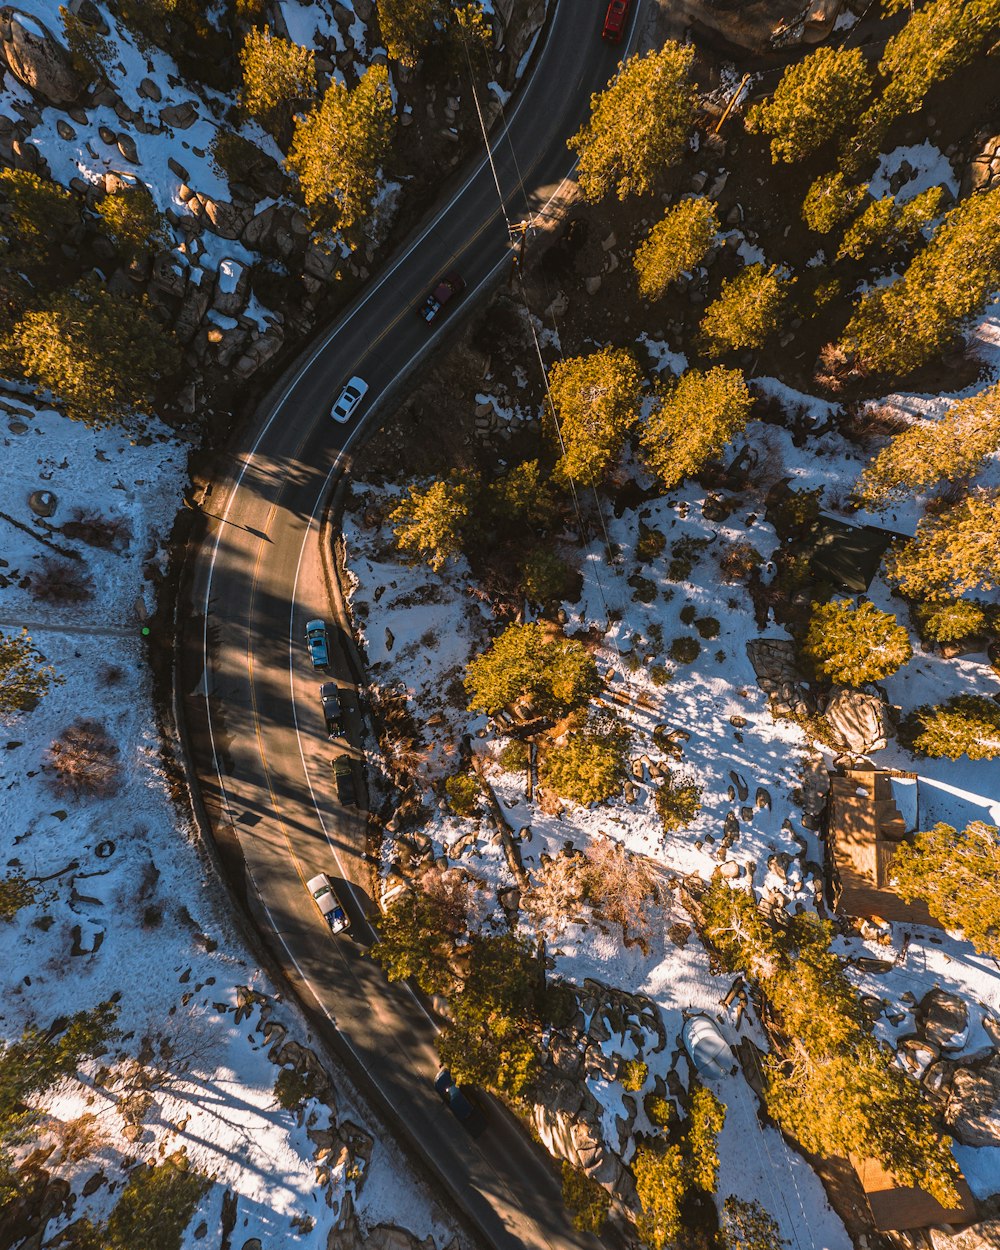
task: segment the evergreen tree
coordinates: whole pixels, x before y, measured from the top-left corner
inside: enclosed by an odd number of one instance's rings
[[[915,257],[901,278],[889,285],[867,290],[845,330],[841,349],[854,354],[865,370],[901,375],[919,367],[945,348],[967,317],[979,311],[1000,284],[1000,231],[995,230],[1000,208],[1000,187],[965,199],[947,214],[928,246]]]
[[[80,222],[78,207],[72,195],[59,184],[28,171],[0,168],[0,197],[3,201],[2,243],[4,252],[15,253],[18,263],[36,264],[47,259],[54,239],[63,240]]]
[[[600,1233],[605,1223],[610,1207],[610,1193],[586,1173],[563,1160],[561,1166],[563,1202],[572,1217],[573,1225],[578,1231]]]
[[[1000,705],[987,696],[963,694],[948,699],[945,703],[933,706],[925,705],[916,708],[900,725],[900,739],[918,756],[957,759],[964,754],[972,760],[992,759],[1000,755]]]
[[[390,58],[406,68],[415,68],[424,50],[433,37],[436,25],[446,22],[448,5],[441,0],[380,0],[378,10],[379,24],[386,49]]]
[[[604,802],[620,791],[627,774],[628,733],[592,726],[585,730],[572,731],[564,744],[548,748],[544,755],[540,771],[542,784],[560,797],[582,805]]]
[[[830,233],[851,217],[861,206],[868,193],[868,184],[856,185],[849,182],[841,170],[830,174],[822,175],[813,182],[803,202],[802,211],[803,219],[810,230],[823,234]]]
[[[487,522],[490,527],[522,542],[526,529],[542,535],[556,523],[559,513],[559,504],[536,458],[516,465],[490,484],[486,492],[485,506]]]
[[[161,1247],[168,1250],[181,1246],[185,1231],[211,1181],[190,1167],[186,1154],[178,1150],[160,1161],[141,1164],[133,1169],[119,1199],[107,1220],[102,1226],[94,1229],[89,1220],[78,1221],[73,1225],[74,1246],[82,1250],[134,1250],[140,1246]]]
[[[775,265],[766,270],[762,264],[754,264],[745,268],[734,278],[724,281],[718,298],[707,307],[701,325],[701,333],[711,354],[717,355],[730,350],[759,349],[778,327],[779,316],[785,304],[790,283],[779,276]]]
[[[915,538],[891,552],[886,561],[887,574],[907,597],[938,600],[954,597],[975,589],[990,590],[1000,584],[1000,490],[979,490],[941,513],[924,517],[918,524]]]
[[[888,41],[878,71],[888,81],[875,102],[859,121],[857,137],[845,141],[844,151],[853,162],[860,154],[876,154],[892,121],[905,114],[919,112],[929,88],[967,64],[995,37],[1000,18],[1000,3],[996,0],[932,0],[912,13],[902,30]]]
[[[165,217],[158,210],[147,185],[137,180],[134,184],[107,195],[98,204],[97,209],[106,233],[126,262],[134,261],[149,251],[166,246],[168,242]]]
[[[531,604],[543,609],[568,601],[574,602],[580,598],[581,574],[555,552],[545,548],[539,548],[529,554],[522,564],[518,583],[521,594]]]
[[[722,1250],[784,1250],[790,1243],[781,1236],[779,1225],[756,1200],[746,1201],[740,1199],[735,1195],[729,1195],[724,1202],[721,1236]]]
[[[686,1190],[685,1163],[680,1146],[655,1143],[637,1147],[631,1166],[636,1182],[636,1189],[642,1212],[637,1222],[638,1232],[650,1250],[664,1250],[678,1239],[681,1229],[681,1209]]]
[[[937,822],[931,830],[917,833],[912,844],[902,844],[893,856],[891,868],[894,890],[909,902],[918,900],[926,904],[934,917],[949,929],[960,929],[981,953],[1000,959],[1000,832],[997,827],[975,820],[960,834],[953,826]]]
[[[985,634],[989,631],[995,618],[995,610],[978,601],[953,599],[914,605],[912,611],[922,640],[931,643],[950,643]]]
[[[717,1138],[723,1127],[725,1119],[725,1107],[710,1090],[696,1083],[690,1094],[686,1140],[689,1156],[688,1172],[688,1183],[710,1195],[715,1193],[718,1181],[719,1159],[717,1145]]]
[[[696,474],[712,456],[717,455],[746,425],[754,403],[741,372],[718,366],[706,372],[689,370],[667,387],[643,425],[640,436],[640,445],[645,463],[668,491],[687,477]]]
[[[378,940],[371,949],[372,956],[380,962],[389,981],[413,978],[426,995],[451,994],[459,987],[454,966],[453,953],[457,941],[465,938],[468,925],[468,895],[464,886],[427,890],[421,885],[394,902],[380,922]]]
[[[465,685],[470,697],[470,710],[492,714],[521,698],[530,697],[536,704],[539,714],[567,711],[584,703],[600,686],[595,660],[578,641],[547,637],[544,628],[537,623],[511,624],[491,644],[486,652],[472,659],[467,668]]]
[[[704,197],[696,196],[682,200],[667,210],[662,220],[653,227],[635,253],[634,262],[640,296],[648,301],[662,298],[669,286],[683,274],[694,269],[702,260],[721,229],[716,213],[717,205]]]
[[[456,558],[461,554],[476,494],[476,481],[467,473],[455,472],[448,479],[435,481],[423,488],[413,485],[398,506],[390,513],[389,520],[393,527],[396,545],[400,551],[425,561],[435,572],[439,572],[450,559]]]
[[[629,349],[606,347],[588,355],[557,362],[550,370],[549,391],[562,453],[554,469],[556,480],[579,480],[585,484],[596,484],[610,469],[620,454],[626,437],[637,419],[643,381],[635,356]]]
[[[907,631],[892,614],[881,611],[869,602],[857,604],[849,599],[814,605],[803,648],[819,674],[833,682],[856,687],[866,682],[877,682],[894,673],[912,657],[912,648]]]
[[[605,90],[592,96],[590,120],[569,140],[569,147],[579,155],[577,178],[584,197],[594,203],[613,191],[620,200],[650,191],[664,168],[678,161],[693,123],[696,95],[689,76],[694,57],[694,48],[668,40],[660,50],[629,58]]]
[[[393,106],[387,67],[372,64],[353,90],[333,80],[317,106],[304,116],[296,119],[292,143],[285,165],[297,176],[305,203],[321,223],[345,232],[370,211],[378,191],[380,170],[389,153],[393,131]]]
[[[751,132],[762,132],[770,137],[772,162],[798,162],[808,157],[830,139],[853,127],[872,94],[873,78],[860,49],[821,47],[787,68],[772,97],[753,106],[747,113],[746,126]]]
[[[56,674],[53,668],[45,664],[43,658],[33,644],[27,630],[23,628],[20,635],[0,633],[0,715],[7,715],[16,711],[29,710],[46,694],[53,685],[62,684],[64,679]]]
[[[135,409],[151,411],[157,384],[179,368],[181,351],[171,331],[165,330],[155,318],[150,300],[117,295],[93,282],[56,296],[46,307],[26,314],[13,330],[13,349],[25,374],[36,380],[38,392],[51,391],[64,401],[68,416],[98,427],[119,421]]]
[[[1000,448],[1000,384],[996,384],[972,396],[954,403],[937,421],[918,420],[891,441],[865,468],[854,490],[862,504],[869,508],[883,507],[889,503],[932,488],[942,482],[955,482],[972,476],[982,468],[987,458]]]
[[[928,189],[902,204],[898,204],[892,194],[871,202],[860,216],[848,227],[836,257],[837,261],[846,257],[860,261],[874,253],[886,256],[893,254],[902,246],[912,246],[921,240],[923,229],[939,215],[944,195],[942,188],[937,186]]]
[[[294,114],[297,109],[314,100],[317,86],[314,52],[286,39],[273,36],[269,29],[252,28],[245,38],[240,53],[240,65],[242,77],[241,103],[248,114],[258,120],[268,130],[275,134],[283,145],[287,143]]]

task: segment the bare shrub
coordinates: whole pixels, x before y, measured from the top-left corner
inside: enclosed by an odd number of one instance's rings
[[[68,604],[85,602],[92,597],[94,588],[91,578],[82,564],[49,556],[41,564],[31,578],[31,591],[35,598],[51,603]]]
[[[107,550],[124,550],[128,547],[132,534],[131,524],[125,516],[109,516],[84,508],[78,507],[73,509],[70,520],[61,527],[61,532],[68,538],[80,541],[91,547]]]
[[[53,773],[49,783],[57,793],[67,793],[76,796],[112,797],[118,791],[120,780],[119,750],[101,723],[87,719],[79,719],[51,744],[46,757],[46,767]]]
[[[102,686],[111,687],[118,685],[125,675],[125,671],[120,665],[112,664],[103,664],[99,669],[97,675],[97,679]]]
[[[762,562],[763,558],[754,545],[745,539],[726,542],[723,546],[718,559],[719,567],[725,581],[730,583],[745,582]]]
[[[63,1163],[76,1164],[93,1157],[106,1141],[106,1135],[96,1115],[88,1112],[76,1118],[63,1121],[54,1118],[50,1126]]]
[[[624,937],[642,941],[651,933],[650,904],[659,901],[659,891],[649,866],[642,858],[631,853],[620,843],[609,837],[601,837],[586,847],[583,880],[586,897],[607,921],[621,925]]]

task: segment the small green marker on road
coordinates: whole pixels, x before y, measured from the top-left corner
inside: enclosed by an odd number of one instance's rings
[[[146,637],[150,635],[150,628],[147,626],[142,626],[141,631],[142,636]]]

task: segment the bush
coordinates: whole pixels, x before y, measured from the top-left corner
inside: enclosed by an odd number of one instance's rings
[[[702,639],[707,640],[711,640],[717,638],[720,632],[720,623],[714,616],[695,619],[694,624],[696,630]]]
[[[666,834],[685,827],[694,820],[701,806],[702,789],[693,781],[668,772],[655,794],[654,804]]]
[[[900,740],[916,755],[956,759],[965,753],[971,760],[990,759],[1000,756],[1000,705],[989,697],[966,694],[950,698],[944,704],[919,706],[900,725]]]
[[[748,540],[736,540],[725,543],[719,557],[719,567],[725,581],[732,583],[739,582],[746,582],[763,561],[763,556]]]
[[[774,527],[779,537],[783,539],[799,535],[813,526],[819,517],[823,487],[819,487],[809,490],[796,491],[790,489],[781,494],[778,498],[768,502],[766,518]]]
[[[180,1250],[185,1231],[203,1195],[212,1183],[190,1167],[186,1155],[179,1151],[158,1163],[138,1165],[132,1172],[118,1202],[107,1221],[100,1244],[102,1250],[134,1250],[141,1245],[146,1250]]]
[[[666,548],[666,538],[662,531],[654,527],[648,526],[640,520],[638,526],[638,536],[636,546],[635,556],[637,563],[646,564],[658,558]]]
[[[477,815],[479,808],[478,802],[481,795],[480,783],[476,777],[468,773],[452,775],[445,780],[445,788],[452,811],[458,816],[471,817]]]
[[[524,771],[528,766],[530,754],[528,744],[518,739],[512,739],[505,744],[499,755],[499,761],[501,766],[505,771],[512,772]]]
[[[674,1118],[674,1106],[670,1100],[655,1093],[650,1093],[645,1096],[643,1105],[647,1117],[651,1124],[658,1127],[665,1128],[671,1124]]]
[[[641,1060],[634,1058],[622,1062],[619,1079],[625,1091],[635,1093],[640,1092],[648,1079],[648,1065]]]
[[[102,723],[88,719],[80,719],[65,730],[61,736],[52,743],[47,753],[46,767],[54,774],[49,783],[56,792],[75,796],[110,797],[117,793],[120,780],[119,747],[112,741]]]
[[[649,668],[649,678],[653,685],[657,687],[662,687],[669,683],[674,673],[663,664],[655,664]]]
[[[948,600],[914,605],[912,611],[915,622],[922,641],[936,643],[956,642],[987,633],[991,629],[993,613],[988,606],[978,601],[966,600]]]
[[[853,686],[880,680],[894,673],[912,657],[912,649],[906,628],[898,624],[895,616],[881,611],[868,601],[856,605],[849,599],[820,605],[815,603],[802,650],[812,661],[818,673],[833,682]]]
[[[294,1069],[283,1068],[278,1074],[274,1083],[273,1092],[278,1105],[286,1111],[295,1112],[308,1100],[316,1095],[316,1080],[310,1072],[300,1072]]]
[[[537,550],[527,557],[521,569],[520,588],[526,600],[533,605],[545,609],[566,602],[572,603],[578,601],[582,592],[582,574],[554,552],[547,550]]]
[[[595,727],[569,733],[565,745],[550,749],[545,755],[541,771],[543,784],[561,797],[583,805],[603,802],[619,791],[626,776],[626,763],[629,738],[628,733],[617,729],[602,731]]]
[[[671,659],[679,664],[691,664],[698,658],[701,648],[697,639],[690,636],[679,636],[671,642],[668,653]]]
[[[36,599],[58,604],[73,604],[88,601],[93,595],[94,585],[84,566],[77,562],[48,556],[42,562],[38,571],[31,577],[31,592]]]
[[[128,547],[131,536],[131,525],[127,517],[119,516],[110,516],[88,509],[78,507],[73,509],[70,520],[64,523],[61,529],[62,534],[69,539],[82,542],[89,546],[104,550],[124,549]]]
[[[599,1234],[604,1226],[610,1206],[610,1196],[604,1188],[584,1172],[563,1161],[561,1165],[562,1177],[562,1193],[564,1204],[571,1215],[574,1227],[580,1231]]]
[[[671,581],[686,581],[690,576],[695,563],[701,554],[709,546],[709,539],[686,536],[674,541],[671,547],[671,553],[672,557],[668,565],[667,576]]]
[[[33,882],[29,882],[19,871],[0,879],[0,922],[8,922],[14,919],[20,909],[31,904],[37,896],[37,887]]]

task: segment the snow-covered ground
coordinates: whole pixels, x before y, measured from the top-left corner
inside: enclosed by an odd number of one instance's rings
[[[490,825],[454,816],[434,796],[428,784],[457,770],[459,738],[470,732],[512,829],[521,832],[520,850],[533,887],[542,883],[552,859],[569,844],[583,850],[608,835],[660,868],[665,879],[693,873],[707,879],[725,860],[743,883],[784,896],[789,906],[815,905],[823,843],[801,820],[804,759],[819,757],[799,725],[773,718],[746,654],[750,638],[789,636],[771,621],[759,630],[746,589],[721,577],[717,554],[731,539],[749,540],[760,554],[766,583],[777,538],[762,518],[767,487],[787,476],[796,490],[824,487],[824,507],[837,509],[864,465],[864,455],[834,432],[815,436],[800,450],[785,429],[753,422],[741,439],[759,455],[751,484],[726,522],[703,518],[704,491],[693,482],[605,522],[618,558],[609,568],[603,541],[579,553],[585,584],[580,602],[564,604],[567,631],[603,634],[596,656],[607,683],[601,701],[634,732],[630,758],[645,760],[621,796],[587,810],[566,802],[556,814],[527,799],[524,775],[503,772],[487,720],[465,712],[460,681],[466,662],[495,630],[461,559],[438,574],[398,559],[385,517],[400,489],[355,483],[344,524],[355,618],[367,649],[371,679],[405,689],[423,736],[432,850],[486,883],[492,896],[515,883]],[[545,933],[558,972],[581,986],[586,978],[650,997],[659,1006],[671,1044],[679,1039],[684,1012],[705,1012],[718,1021],[731,1042],[748,1035],[764,1047],[764,1037],[748,1012],[737,1033],[735,1009],[721,1006],[730,981],[714,975],[695,933],[680,947],[667,934],[672,925],[691,923],[671,894],[645,945],[625,942],[618,928],[569,917]],[[759,1128],[754,1094],[736,1074],[714,1088],[727,1107],[718,1195],[756,1199],[777,1219],[791,1246],[845,1250],[851,1242],[812,1171],[777,1133]],[[885,1017],[903,1011],[906,1022],[893,1029],[881,1021],[878,1033],[888,1041],[913,1028],[913,1005],[934,987],[958,993],[970,1006],[969,1038],[951,1057],[975,1056],[988,1042],[981,1023],[987,1013],[1000,1023],[1000,975],[995,964],[953,936],[918,930],[893,934],[891,947],[843,940],[843,953],[898,961],[882,974],[851,972],[860,989],[885,1001]],[[920,773],[921,827],[940,819],[962,828],[973,818],[1000,824],[1000,761],[915,760],[893,741],[875,762]],[[947,660],[917,647],[912,661],[885,685],[903,712],[962,690],[988,694],[998,684],[982,653]],[[703,787],[701,811],[687,829],[666,835],[654,809],[650,764],[677,769]],[[1000,1192],[1000,1147],[955,1147],[977,1196]],[[819,426],[835,406],[770,379],[756,382]],[[923,420],[939,417],[956,396],[892,395],[884,403]],[[601,1079],[590,1086],[604,1110],[607,1140],[618,1150],[616,1117],[621,1117],[621,1083]],[[666,574],[672,546],[679,538],[703,542],[685,581],[671,581]],[[864,520],[911,532],[921,510],[910,504]],[[667,539],[663,556],[644,562],[636,553],[640,523]],[[652,732],[658,726],[685,734],[680,763],[658,750]],[[666,654],[673,638],[698,637],[700,652],[692,664],[673,663]],[[680,372],[684,359],[644,337],[640,340],[655,367]],[[908,619],[880,576],[869,591],[875,604]],[[679,615],[693,606],[696,618],[715,618],[719,632],[705,639]],[[640,602],[628,580],[636,572],[652,583]],[[671,1045],[650,1061],[650,1081],[669,1058]],[[673,671],[666,685],[651,680],[658,664]],[[982,477],[994,484],[1000,463],[996,456]],[[739,831],[728,850],[720,848],[724,829]],[[486,394],[476,396],[502,416],[504,406]],[[530,908],[521,912],[521,924],[534,924]],[[974,334],[988,334],[990,312]],[[910,164],[930,167],[911,150]]]
[[[36,884],[36,899],[0,928],[0,1039],[14,1041],[29,1023],[45,1030],[53,1021],[117,995],[122,1037],[107,1054],[84,1065],[82,1081],[68,1080],[39,1099],[40,1120],[26,1148],[68,1141],[72,1126],[92,1128],[93,1142],[81,1158],[58,1148],[46,1166],[70,1182],[77,1202],[71,1216],[104,1217],[121,1191],[124,1161],[150,1160],[183,1148],[193,1166],[213,1180],[188,1230],[186,1246],[217,1244],[223,1197],[228,1189],[237,1201],[236,1246],[256,1236],[264,1247],[324,1250],[330,1230],[346,1217],[345,1198],[349,1193],[362,1226],[392,1221],[443,1244],[452,1234],[390,1143],[380,1141],[346,1080],[338,1077],[328,1104],[312,1097],[299,1115],[279,1108],[273,1086],[280,1070],[268,1053],[292,1042],[284,1060],[317,1046],[296,1007],[283,1000],[247,953],[227,916],[227,902],[189,828],[172,801],[155,715],[141,626],[152,604],[150,573],[160,567],[186,477],[186,448],[153,422],[135,443],[121,430],[94,431],[6,391],[0,406],[2,531],[0,630],[9,634],[27,623],[35,643],[64,680],[31,711],[3,719],[3,786],[0,801],[4,877],[17,870]],[[112,797],[75,797],[54,792],[44,758],[52,741],[80,717],[103,723],[118,752],[119,785]],[[34,599],[28,582],[52,553],[42,540],[78,553],[95,590],[88,602],[62,605]],[[77,508],[119,520],[130,536],[124,549],[100,552],[59,532]],[[27,498],[34,491],[52,492],[56,506],[48,524],[33,516]],[[102,1170],[107,1181],[84,1197],[84,1183]],[[49,1223],[48,1237],[69,1221],[65,1212]],[[194,1235],[203,1220],[212,1231],[207,1242]]]

